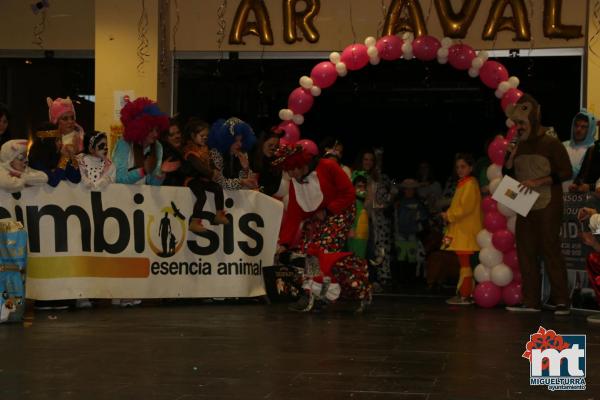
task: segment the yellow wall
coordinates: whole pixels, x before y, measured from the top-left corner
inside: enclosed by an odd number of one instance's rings
[[[594,21],[595,17],[590,11],[588,27],[588,40],[593,39],[587,49],[587,81],[585,81],[587,85],[587,101],[583,100],[587,105],[588,110],[592,111],[596,115],[600,115],[600,38],[599,25],[600,21]],[[590,0],[590,10],[593,10],[593,6],[596,1]],[[598,36],[594,37],[597,33]]]
[[[52,50],[92,50],[94,46],[94,33],[95,29],[94,16],[94,0],[50,0],[50,6],[47,10],[46,29],[42,36],[45,49]],[[38,49],[40,48],[31,42],[34,40],[33,27],[41,21],[41,15],[34,15],[31,9],[31,5],[35,0],[1,0],[0,5],[0,50],[24,50]]]
[[[148,17],[148,29],[147,33],[148,45],[146,51],[149,55],[142,67],[142,73],[138,69],[138,64],[140,60],[137,55],[138,37],[137,27],[140,16],[140,2],[128,0],[98,0],[95,7],[96,24],[95,55],[96,70],[95,81],[96,95],[95,118],[95,129],[109,131],[111,125],[119,122],[114,117],[115,102],[114,97],[114,92],[120,90],[133,90],[136,97],[148,97],[156,100],[158,91],[158,46],[158,0],[145,0]]]

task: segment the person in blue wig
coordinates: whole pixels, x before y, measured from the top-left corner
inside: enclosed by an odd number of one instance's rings
[[[210,149],[210,157],[212,162],[217,170],[214,180],[218,183],[226,190],[253,189],[257,189],[257,183],[250,168],[248,157],[248,153],[253,147],[256,141],[256,137],[250,125],[238,118],[232,117],[227,119],[220,119],[213,123],[210,130],[208,140],[208,145]]]

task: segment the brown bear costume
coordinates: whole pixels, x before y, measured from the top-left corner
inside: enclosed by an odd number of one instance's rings
[[[541,307],[541,278],[538,257],[542,257],[551,285],[551,296],[550,300],[553,304],[568,307],[570,302],[568,288],[566,267],[561,251],[559,234],[563,216],[563,194],[561,183],[571,179],[572,171],[568,155],[564,147],[551,129],[541,126],[540,107],[537,101],[526,93],[516,104],[507,107],[506,116],[516,123],[518,142],[509,157],[505,166],[506,173],[520,182],[523,190],[531,189],[541,194],[526,218],[518,215],[515,230],[518,257],[522,274],[523,305],[530,311],[538,311]]]

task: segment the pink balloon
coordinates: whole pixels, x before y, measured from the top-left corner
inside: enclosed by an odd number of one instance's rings
[[[315,66],[311,71],[311,77],[315,85],[323,89],[332,86],[335,82],[338,75],[334,64],[328,61],[323,61]]]
[[[509,143],[514,139],[517,134],[517,129],[516,125],[515,125],[508,129],[508,131],[506,137],[507,142],[509,142]]]
[[[492,198],[491,196],[487,196],[482,199],[482,209],[484,213],[493,212],[491,211],[497,212],[497,201],[493,199]]]
[[[501,299],[502,295],[501,289],[490,281],[477,284],[473,293],[473,297],[477,305],[484,308],[491,308],[498,304]]]
[[[288,108],[292,110],[296,114],[303,114],[309,111],[313,104],[314,99],[309,90],[307,90],[300,87],[293,90],[288,99]]]
[[[431,61],[437,58],[437,51],[441,48],[441,44],[439,40],[435,37],[428,35],[424,35],[416,38],[412,43],[414,56],[418,59],[424,61]]]
[[[523,96],[523,92],[518,89],[514,88],[511,88],[504,94],[501,100],[501,106],[503,110],[507,110],[506,109],[510,104],[514,104]]]
[[[503,81],[508,80],[508,72],[504,66],[500,63],[495,61],[487,60],[483,65],[480,70],[480,77],[482,82],[487,86],[492,89],[497,89],[498,85]]]
[[[286,140],[287,143],[294,144],[299,140],[300,136],[300,130],[296,124],[292,121],[282,121],[277,127],[282,130],[284,134],[281,139]]]
[[[504,303],[509,306],[513,306],[522,303],[522,289],[521,284],[513,281],[502,289],[502,298]]]
[[[367,47],[362,44],[353,44],[346,47],[342,53],[341,57],[341,61],[345,64],[348,70],[358,70],[362,68],[367,65],[369,61],[369,57],[367,51]]]
[[[289,142],[289,141],[284,138],[281,138],[279,142],[279,146],[282,147],[290,146],[293,144]]]
[[[400,58],[402,54],[402,50],[403,40],[395,35],[390,35],[382,37],[378,40],[375,46],[378,50],[379,55],[382,59],[392,61]]]
[[[448,50],[448,61],[450,65],[459,70],[468,70],[471,66],[472,61],[476,56],[475,52],[472,47],[465,44],[458,44],[451,46]]]
[[[484,225],[487,230],[492,234],[498,231],[506,229],[507,225],[506,217],[497,211],[493,211],[486,214],[484,218]]]
[[[298,141],[297,144],[301,145],[305,151],[306,151],[313,156],[318,155],[319,151],[317,146],[312,140],[306,139],[305,139]]]
[[[514,270],[519,269],[519,265],[517,253],[516,249],[512,249],[504,254],[503,257],[503,263],[508,266],[515,272]]]
[[[508,146],[508,141],[504,138],[498,137],[489,145],[488,150],[488,156],[494,164],[502,166],[504,163],[505,154]]]
[[[492,243],[496,249],[504,253],[506,253],[514,249],[515,239],[513,233],[506,229],[502,229],[504,230],[499,230],[493,233],[492,239]]]

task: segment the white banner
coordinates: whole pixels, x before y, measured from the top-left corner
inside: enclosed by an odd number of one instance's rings
[[[12,218],[23,221],[29,236],[29,257],[27,271],[27,297],[40,300],[88,298],[165,298],[188,297],[251,297],[265,294],[261,267],[272,265],[283,209],[281,202],[254,191],[225,192],[225,204],[230,223],[226,225],[210,225],[215,211],[212,194],[207,194],[208,199],[204,208],[203,223],[209,230],[199,236],[187,230],[195,199],[190,190],[185,188],[114,184],[99,192],[91,192],[80,186],[63,182],[56,188],[45,186],[26,189],[16,196],[0,191],[0,218]]]

